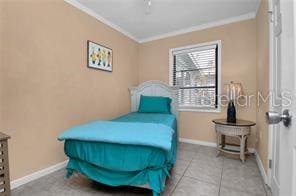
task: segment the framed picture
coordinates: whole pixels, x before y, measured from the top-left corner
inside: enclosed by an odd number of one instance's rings
[[[112,49],[108,48],[104,46],[88,40],[87,43],[87,65],[89,68],[98,69],[106,71],[112,72],[113,68],[113,54]]]

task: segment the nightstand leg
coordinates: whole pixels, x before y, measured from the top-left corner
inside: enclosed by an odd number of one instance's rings
[[[222,148],[226,147],[225,146],[225,140],[226,136],[225,135],[221,135],[222,143]]]
[[[220,152],[219,147],[220,149],[220,135],[217,131],[216,134],[216,142],[217,144],[216,149],[217,153],[216,151],[216,156],[219,156]]]
[[[245,152],[248,152],[248,146],[247,148],[248,144],[247,146],[248,137],[246,135],[245,142]]]
[[[245,162],[245,146],[246,136],[244,135],[243,134],[240,138],[240,159],[243,161],[241,162]]]

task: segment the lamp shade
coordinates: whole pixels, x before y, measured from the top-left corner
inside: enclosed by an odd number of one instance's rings
[[[223,93],[221,93],[229,99],[227,100],[234,100],[239,97],[244,95],[242,85],[241,83],[234,83],[232,80],[230,83],[226,84],[224,84]]]

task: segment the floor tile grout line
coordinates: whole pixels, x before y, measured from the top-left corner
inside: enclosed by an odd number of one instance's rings
[[[179,183],[182,179],[184,177],[185,173],[189,167],[193,159],[194,158],[192,158],[184,171],[179,180],[172,191],[171,196],[173,194]],[[195,152],[195,154],[196,154],[196,153]]]
[[[236,188],[229,186],[224,186],[222,187],[228,189],[233,190],[239,192],[241,192],[250,194],[254,193],[250,190],[244,190]],[[264,192],[265,194],[265,191]]]
[[[185,176],[186,171],[185,173],[184,171],[184,175],[182,177],[184,176],[188,178],[190,178],[194,180],[196,180],[200,182],[207,183],[212,185],[219,186],[221,182],[217,184],[212,182],[207,181],[197,178],[190,176]],[[220,181],[222,177],[221,174],[222,176],[222,172],[224,161],[224,157],[222,157],[223,162],[222,163],[221,170],[220,179]],[[194,158],[193,158],[190,163],[188,167],[187,168],[191,165],[190,164],[194,162]],[[200,153],[196,152],[196,156],[197,155]],[[220,168],[215,166],[214,166],[216,168]],[[217,177],[219,177],[218,175]]]
[[[266,189],[266,186],[268,186],[264,181],[263,177],[264,176],[260,175],[262,180],[262,183],[265,194],[265,196],[268,196],[268,193]],[[258,169],[259,169],[259,165],[257,161],[255,162]],[[260,172],[260,171],[259,170],[259,172]]]
[[[189,167],[194,158],[194,157],[190,160],[190,161],[183,173],[179,180],[172,191],[170,195],[171,196],[174,192],[176,189],[178,185],[182,179],[184,177],[185,173]],[[194,156],[196,156],[199,150],[199,147],[196,153],[195,151],[195,155]]]
[[[189,163],[188,166],[187,166],[179,180],[175,186],[171,194],[169,195],[172,195],[176,189],[178,184],[179,184],[179,182],[184,178],[182,177],[190,178],[194,180],[196,180],[200,182],[207,183],[212,185],[219,186],[219,185],[209,182],[198,179],[193,177],[187,176],[185,176],[185,174],[188,169],[193,161],[194,158],[192,158]],[[198,153],[200,149],[200,147],[195,153],[195,155],[196,155],[200,154]],[[223,162],[222,165],[223,167],[224,160],[223,158]],[[219,192],[218,193],[219,195]]]
[[[241,192],[243,192],[251,194],[253,192],[249,190],[243,190],[238,188],[234,188],[236,187],[226,185],[225,187],[225,185],[222,187],[226,188]],[[264,190],[265,196],[267,196],[267,193],[265,189],[264,184],[261,177],[258,176],[254,177],[260,179],[263,190]],[[222,182],[222,176],[221,178],[221,182],[219,190],[219,195],[220,193]],[[225,170],[227,170],[227,168],[225,168],[224,169],[225,165],[224,166],[225,162],[223,162],[223,172]],[[224,159],[225,161],[225,156]],[[223,176],[223,173],[222,174]]]
[[[204,183],[211,184],[217,186],[219,186],[220,183],[217,184],[212,182],[206,181],[199,178],[194,177],[190,176],[185,176],[185,172],[184,174],[184,177],[190,178]],[[214,177],[219,177],[222,178],[220,176],[216,176]],[[221,170],[222,172],[222,169]]]
[[[224,164],[224,162],[225,160],[223,156],[222,168],[220,180],[219,188],[218,192],[218,196],[220,196],[221,192],[222,176],[223,176]]]
[[[184,176],[184,177],[189,178],[193,180],[197,181],[208,184],[216,186],[219,186],[216,184],[211,182],[200,180],[202,179],[198,179],[193,177],[188,176]]]

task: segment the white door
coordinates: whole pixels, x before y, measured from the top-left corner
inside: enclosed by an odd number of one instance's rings
[[[270,0],[269,8],[272,14],[270,25],[270,89],[273,96],[270,102],[270,110],[277,112],[278,114],[282,114],[285,109],[287,109],[295,116],[291,118],[291,123],[287,128],[282,122],[269,126],[269,158],[271,159],[270,170],[270,183],[273,195],[276,196],[296,196],[296,109],[295,105],[296,81],[296,66],[295,62],[296,42],[295,28],[296,26],[296,1],[292,0]]]

